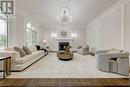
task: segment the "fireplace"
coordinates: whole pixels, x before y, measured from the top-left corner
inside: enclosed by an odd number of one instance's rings
[[[59,42],[59,49],[60,51],[64,51],[66,49],[63,47],[68,46],[70,45],[70,42]]]

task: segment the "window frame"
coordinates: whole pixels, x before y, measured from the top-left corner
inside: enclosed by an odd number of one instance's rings
[[[8,20],[8,16],[4,16],[6,17],[0,15],[0,20],[2,20],[6,22],[6,31],[5,29],[6,33],[6,43],[4,47],[0,47],[0,50],[8,47],[9,43],[8,45],[8,23],[9,25]]]
[[[33,46],[37,43],[37,29],[31,22],[27,22],[26,25],[26,45],[29,46]],[[27,38],[28,35],[27,34],[29,30],[31,33],[31,37],[32,37],[30,41],[31,41],[31,45],[28,43],[28,36]],[[34,43],[33,40],[33,35],[35,32],[36,40]],[[30,24],[30,27],[28,27],[28,24]]]

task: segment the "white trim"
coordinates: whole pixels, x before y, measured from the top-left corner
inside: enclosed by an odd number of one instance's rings
[[[125,10],[124,3],[121,8],[121,48],[124,49],[125,47]]]
[[[100,49],[99,40],[99,33],[100,25],[98,21],[96,27],[97,25],[97,32],[96,30],[97,34],[97,50]]]
[[[96,18],[94,19],[96,20],[91,21],[88,25],[93,23],[96,22],[100,21],[100,20],[109,15],[116,11],[118,9],[122,7],[122,6],[127,4],[130,0],[119,0],[119,1],[105,11],[99,16]]]
[[[62,41],[67,40],[73,40],[73,38],[56,38],[56,40],[64,40]]]
[[[94,23],[98,24],[96,25],[97,27],[97,32],[96,30],[97,34],[97,49],[100,49],[100,46],[99,43],[100,45],[99,40],[99,36],[100,22],[104,17],[108,16],[114,12],[118,9],[121,9],[121,47],[119,48],[124,49],[125,47],[125,6],[129,1],[130,3],[130,0],[120,0],[112,6],[103,13],[98,17],[94,20],[89,23],[88,26]]]

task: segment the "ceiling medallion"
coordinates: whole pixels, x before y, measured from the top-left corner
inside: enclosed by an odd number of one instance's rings
[[[61,7],[63,8],[60,8],[57,18],[57,20],[58,24],[65,25],[71,24],[72,22],[72,16],[70,14],[70,9],[66,7]]]

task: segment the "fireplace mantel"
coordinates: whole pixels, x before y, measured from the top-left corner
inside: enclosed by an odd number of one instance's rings
[[[67,41],[65,40],[71,41],[74,39],[72,38],[57,38],[55,39],[59,41],[61,40],[65,41],[63,40]]]

